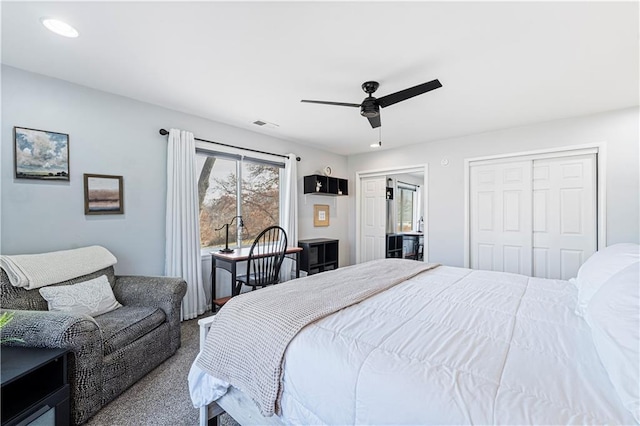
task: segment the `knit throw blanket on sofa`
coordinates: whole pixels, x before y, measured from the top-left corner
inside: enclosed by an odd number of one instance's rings
[[[20,255],[0,255],[0,267],[5,270],[11,284],[17,287],[22,287],[29,290],[65,281],[97,271],[113,265],[117,262],[116,257],[105,248],[100,246],[90,246],[82,248],[40,254]]]
[[[270,416],[279,412],[280,383],[283,357],[288,344],[302,328],[311,323],[381,292],[438,265],[400,259],[384,259],[351,266],[283,283],[257,291],[245,293],[230,300],[215,317],[197,364],[201,369],[215,377],[224,380],[245,393],[255,401],[264,416]]]

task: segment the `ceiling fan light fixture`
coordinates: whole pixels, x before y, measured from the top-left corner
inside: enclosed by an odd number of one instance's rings
[[[424,83],[378,98],[371,96],[379,88],[379,83],[374,81],[368,81],[362,84],[362,88],[368,95],[360,104],[340,102],[312,100],[301,100],[301,102],[319,104],[340,106],[355,107],[360,108],[360,114],[367,118],[372,128],[379,128],[381,125],[380,112],[380,108],[384,108],[406,100],[438,88],[443,86],[437,79]]]
[[[361,115],[368,118],[373,117],[379,116],[380,112],[379,108],[374,97],[368,97],[361,103]]]
[[[57,19],[42,17],[41,22],[46,28],[55,33],[62,36],[70,38],[75,38],[79,36],[79,32],[75,28],[68,24],[64,22]]]

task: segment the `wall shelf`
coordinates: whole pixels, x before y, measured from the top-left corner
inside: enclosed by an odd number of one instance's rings
[[[331,195],[335,195],[339,196],[348,195],[348,180],[339,178],[321,175],[311,175],[307,176],[304,176],[304,194]]]
[[[393,200],[394,198],[394,188],[392,187],[386,187],[386,199],[389,200]]]

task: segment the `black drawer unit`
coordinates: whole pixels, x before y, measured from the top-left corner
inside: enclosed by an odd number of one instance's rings
[[[301,262],[300,269],[306,272],[310,275],[338,268],[339,251],[338,250],[339,240],[335,239],[319,238],[313,239],[299,240],[298,244],[303,250],[301,254]]]

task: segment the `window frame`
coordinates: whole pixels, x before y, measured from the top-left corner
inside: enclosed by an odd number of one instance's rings
[[[409,232],[413,232],[417,230],[417,225],[419,210],[420,196],[419,185],[411,184],[399,181],[397,181],[396,186],[397,196],[396,196],[398,207],[396,210],[396,222],[395,226],[398,233]],[[406,191],[411,191],[411,229],[406,231],[402,228],[403,218],[402,211],[403,211],[402,207],[404,195],[402,194]]]
[[[196,155],[199,155],[235,161],[236,171],[236,216],[242,216],[242,209],[243,199],[242,195],[243,181],[243,165],[246,163],[253,163],[271,166],[278,168],[278,183],[279,195],[278,210],[279,222],[283,204],[282,193],[280,190],[284,174],[285,163],[255,156],[210,149],[199,146],[196,146]],[[229,236],[229,248],[237,249],[245,247],[249,247],[252,243],[242,244],[242,231],[240,227],[236,226],[235,241]],[[222,245],[209,246],[205,247],[201,246],[201,251],[207,253],[224,246]]]

